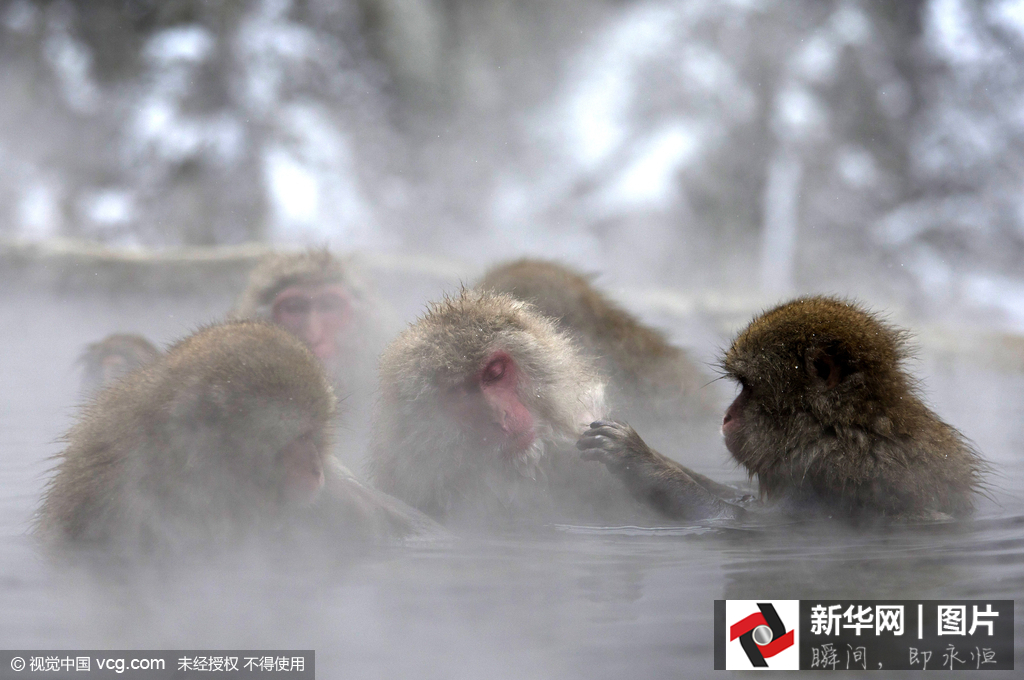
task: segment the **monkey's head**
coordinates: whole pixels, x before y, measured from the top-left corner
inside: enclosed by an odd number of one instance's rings
[[[133,370],[156,359],[160,356],[159,350],[141,336],[128,334],[112,334],[102,340],[88,345],[77,361],[83,366],[83,392],[91,392],[114,382]]]
[[[892,328],[854,303],[827,297],[800,298],[763,313],[741,332],[725,355],[722,366],[727,375],[738,382],[742,390],[724,415],[722,430],[728,450],[754,474],[763,474],[795,452],[807,450],[823,438],[856,430],[868,434],[894,434],[906,430],[917,405],[912,381],[900,367],[908,353],[905,332]]]
[[[303,341],[332,373],[343,359],[348,346],[358,341],[359,327],[356,318],[365,302],[365,290],[351,271],[328,251],[324,249],[288,254],[274,254],[263,259],[251,273],[249,283],[233,314],[239,318],[258,318],[271,321],[283,327]]]
[[[315,500],[324,483],[324,467],[328,443],[328,428],[336,402],[320,363],[299,340],[275,325],[252,321],[230,323],[205,329],[173,346],[167,353],[163,377],[157,389],[163,391],[164,412],[153,415],[154,427],[167,446],[165,471],[181,493],[191,493],[196,508],[216,508],[208,513],[276,514],[282,507],[308,504]],[[182,484],[181,475],[190,481]]]
[[[613,304],[593,287],[590,277],[578,273],[566,266],[556,262],[528,258],[524,258],[491,268],[475,287],[512,295],[516,298],[533,304],[546,315],[552,317],[561,328],[584,330],[586,334],[601,333],[600,319]]]
[[[603,410],[603,385],[589,363],[578,355],[569,337],[557,331],[553,322],[511,296],[464,289],[460,294],[431,306],[425,315],[401,334],[381,357],[381,394],[374,439],[374,472],[382,488],[427,511],[443,512],[452,495],[459,495],[459,487],[503,471],[515,476],[536,477],[538,464],[551,446],[572,446],[588,422]]]

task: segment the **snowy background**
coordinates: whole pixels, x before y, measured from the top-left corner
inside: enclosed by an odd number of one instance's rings
[[[164,249],[187,245],[328,243],[341,250],[449,258],[479,267],[526,253],[559,258],[602,276],[609,285],[778,296],[811,291],[839,293],[929,316],[958,314],[1008,329],[1024,330],[1024,1],[709,0],[623,2],[619,0],[180,0],[0,1],[0,239],[18,243],[70,239],[118,247]]]

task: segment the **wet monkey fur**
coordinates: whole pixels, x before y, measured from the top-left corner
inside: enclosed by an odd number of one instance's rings
[[[370,462],[373,479],[379,487],[440,520],[472,523],[570,521],[594,522],[651,521],[656,515],[629,497],[621,483],[601,466],[582,460],[573,446],[586,424],[603,414],[603,381],[591,362],[577,351],[571,339],[533,307],[510,296],[483,290],[467,290],[431,306],[425,315],[401,334],[381,356],[381,401],[376,415]],[[697,484],[695,490],[713,506],[719,502]]]
[[[300,532],[312,532],[326,544],[416,533],[433,523],[419,513],[359,483],[327,452],[335,399],[320,363],[300,341],[273,324],[249,321],[210,326],[171,346],[164,356],[101,392],[83,411],[68,435],[39,512],[37,534],[54,547],[91,547],[117,554],[166,557],[194,547],[230,547],[258,537],[287,538]]]
[[[741,392],[722,419],[726,447],[758,480],[763,494],[770,500],[820,504],[841,514],[868,513],[894,517],[925,518],[935,515],[963,516],[971,513],[985,464],[960,432],[940,419],[921,400],[915,379],[902,367],[908,357],[907,332],[891,327],[856,304],[833,298],[817,297],[794,300],[757,317],[737,338],[723,359],[723,369],[741,385]]]
[[[902,367],[908,356],[907,333],[891,326],[857,304],[830,297],[807,297],[788,302],[758,316],[735,340],[722,361],[723,371],[740,385],[742,391],[725,413],[722,429],[727,449],[758,481],[761,494],[767,502],[798,513],[813,509],[839,517],[921,520],[968,516],[971,512],[987,466],[962,434],[931,411],[921,400],[915,379]],[[646,446],[630,427],[617,423],[595,423],[578,445],[603,460],[631,485],[651,484],[672,477],[671,464]],[[642,458],[643,464],[624,469],[624,458]]]

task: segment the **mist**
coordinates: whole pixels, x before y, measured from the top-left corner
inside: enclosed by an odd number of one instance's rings
[[[1024,2],[800,0],[582,1],[488,0],[0,1],[0,338],[0,607],[5,648],[316,648],[322,677],[554,677],[711,675],[712,600],[728,598],[1024,598],[1019,525],[1024,513],[1024,400]],[[692,354],[713,380],[720,352],[756,312],[798,294],[825,293],[855,299],[913,331],[918,352],[911,366],[929,406],[974,441],[993,469],[975,520],[949,533],[900,527],[869,536],[814,522],[790,531],[722,531],[703,525],[655,528],[549,526],[532,535],[459,537],[283,566],[258,559],[195,566],[195,573],[96,573],[50,561],[31,535],[33,514],[82,397],[77,360],[86,345],[114,332],[140,333],[162,347],[229,313],[261,254],[321,245],[354,257],[399,328],[422,314],[427,303],[471,283],[495,263],[526,256],[557,260],[594,276],[595,285]],[[750,484],[720,443],[696,446],[655,435],[650,444],[720,482]],[[719,382],[708,386],[725,410],[734,389]],[[357,440],[364,423],[341,424],[340,434]],[[359,471],[361,453],[345,461]]]

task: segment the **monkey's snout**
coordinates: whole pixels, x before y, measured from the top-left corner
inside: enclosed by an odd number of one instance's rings
[[[722,434],[728,436],[729,432],[737,427],[739,420],[739,408],[736,403],[733,403],[726,411],[723,417],[721,428]]]

